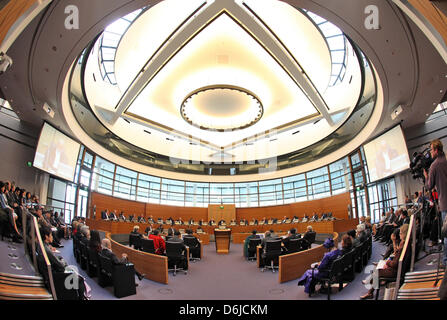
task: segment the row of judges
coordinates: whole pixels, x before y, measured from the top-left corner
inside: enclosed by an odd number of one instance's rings
[[[265,217],[259,221],[254,218],[250,221],[246,219],[242,219],[238,222],[234,219],[227,223],[227,221],[223,219],[217,222],[213,219],[206,221],[203,219],[196,221],[192,218],[187,221],[183,221],[181,217],[175,220],[170,217],[165,220],[161,218],[155,220],[152,215],[147,218],[147,220],[142,216],[136,216],[132,214],[127,217],[125,215],[122,211],[118,216],[116,210],[109,212],[107,209],[101,212],[101,217],[103,220],[118,221],[122,221],[153,224],[184,225],[200,225],[198,226],[210,225],[214,226],[221,225],[228,225],[232,226],[241,225],[262,225],[266,224],[270,225],[275,224],[283,224],[304,222],[327,221],[334,220],[336,219],[331,212],[321,214],[320,217],[316,212],[310,217],[306,214],[301,218],[295,216],[291,219],[285,216],[281,219],[275,218],[270,218],[268,219]]]

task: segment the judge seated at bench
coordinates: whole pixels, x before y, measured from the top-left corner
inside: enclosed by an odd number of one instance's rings
[[[282,224],[289,223],[290,223],[290,219],[288,217],[284,216],[281,222]]]
[[[299,222],[299,218],[295,215],[292,220],[292,223],[298,223]]]
[[[304,214],[304,215],[301,221],[302,222],[304,223],[309,221],[309,218],[307,214]]]
[[[155,222],[152,215],[150,215],[147,220],[148,223],[152,224],[156,223]]]
[[[267,221],[265,217],[263,217],[263,219],[259,221],[259,225],[263,225],[267,223]]]
[[[327,213],[323,213],[321,217],[320,216],[319,221],[323,221],[327,220]]]
[[[138,216],[137,221],[139,223],[146,223],[146,222],[143,216]]]
[[[114,211],[110,213],[109,218],[109,220],[118,221],[118,218],[116,214],[116,210],[114,210]]]
[[[193,225],[194,224],[194,220],[195,219],[191,218],[189,220],[189,225]]]
[[[254,218],[250,221],[249,225],[258,225],[258,220]]]
[[[216,225],[216,223],[214,219],[210,219],[209,224],[209,225],[214,226]]]
[[[230,226],[236,226],[237,224],[236,220],[234,219],[233,218],[230,222]]]
[[[102,211],[101,214],[101,218],[104,220],[109,220],[109,214],[108,209],[105,209],[105,211]]]
[[[319,217],[317,213],[315,211],[311,219],[310,218],[310,222],[317,221],[318,221]]]
[[[125,215],[124,215],[123,211],[121,211],[118,218],[119,221],[125,221],[127,220]]]
[[[218,222],[218,226],[226,226],[226,221],[223,219],[222,219]]]

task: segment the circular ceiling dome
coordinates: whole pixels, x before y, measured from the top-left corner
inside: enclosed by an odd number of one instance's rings
[[[263,114],[263,107],[261,101],[254,94],[247,90],[239,87],[223,85],[218,85],[214,86],[209,86],[198,89],[188,95],[182,103],[180,111],[183,119],[192,125],[207,130],[228,131],[242,129],[251,126],[260,120]]]

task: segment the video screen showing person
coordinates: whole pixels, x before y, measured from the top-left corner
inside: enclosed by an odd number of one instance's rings
[[[409,168],[410,161],[404,136],[400,126],[397,126],[370,142],[364,145],[365,156],[366,158],[371,182],[390,176]]]
[[[46,123],[45,123],[42,129],[37,148],[33,164],[35,167],[62,178],[73,182],[76,163],[79,152],[80,144],[65,135]]]

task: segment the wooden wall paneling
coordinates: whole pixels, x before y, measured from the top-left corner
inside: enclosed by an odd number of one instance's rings
[[[19,1],[15,0],[11,0],[5,5],[0,12],[0,17],[2,17],[0,24],[0,43],[2,43],[10,29],[19,18],[38,1],[34,0],[23,0]]]
[[[229,224],[231,220],[236,219],[236,209],[234,204],[227,204],[223,205],[217,204],[209,204],[208,207],[208,220],[209,222],[212,218],[213,219],[218,223],[222,218],[224,220]]]

